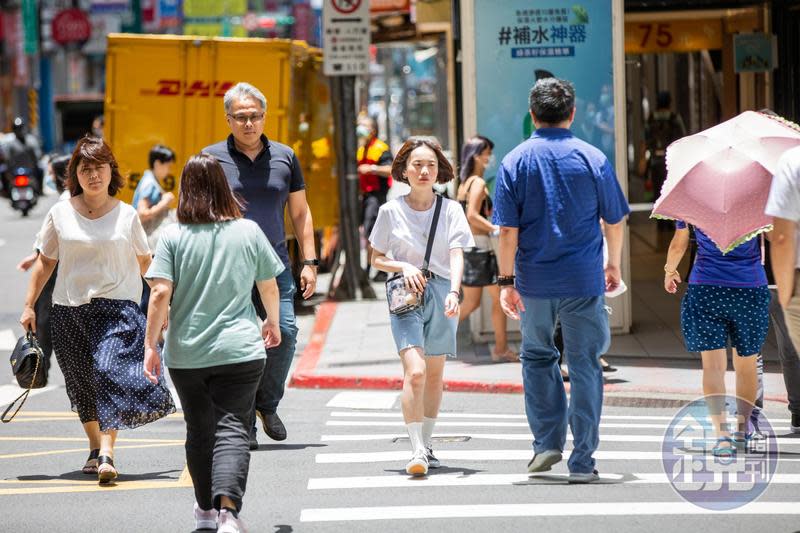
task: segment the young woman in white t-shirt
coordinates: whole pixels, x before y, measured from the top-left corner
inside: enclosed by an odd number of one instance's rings
[[[406,466],[406,473],[416,476],[426,475],[429,468],[439,468],[439,462],[433,454],[431,440],[442,397],[442,382],[445,356],[455,356],[461,282],[463,271],[463,248],[474,246],[474,240],[462,208],[457,202],[443,198],[427,272],[421,272],[437,199],[433,187],[434,183],[447,183],[454,178],[453,169],[435,139],[428,137],[411,137],[400,149],[392,165],[392,179],[410,185],[411,192],[382,205],[369,240],[373,248],[372,267],[390,273],[402,272],[408,289],[421,293],[421,307],[401,315],[390,314],[392,333],[404,368],[404,383],[401,399],[404,418],[412,446],[412,458]]]
[[[36,313],[33,305],[58,263],[59,271],[52,297],[51,324],[53,348],[65,379],[66,390],[74,410],[78,413],[89,441],[90,454],[83,469],[85,474],[96,474],[100,483],[109,483],[118,477],[112,454],[117,430],[136,427],[159,419],[175,411],[174,402],[162,379],[154,385],[143,376],[145,318],[138,306],[142,291],[141,277],[152,261],[144,230],[134,209],[113,196],[124,184],[111,149],[99,138],[85,137],[78,142],[68,165],[67,185],[72,197],[54,205],[47,215],[38,237],[39,254],[34,265],[20,321],[24,329],[36,331]]]

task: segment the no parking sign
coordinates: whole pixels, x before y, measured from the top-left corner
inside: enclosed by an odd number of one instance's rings
[[[370,25],[368,0],[324,0],[323,7],[323,40],[324,74],[328,76],[360,75],[368,73],[369,65]]]

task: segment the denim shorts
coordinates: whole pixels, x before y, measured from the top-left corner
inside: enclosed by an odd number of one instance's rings
[[[741,357],[760,353],[767,336],[769,324],[769,303],[771,297],[767,286],[751,288],[740,288],[711,285],[690,284],[681,304],[681,324],[687,350],[693,352],[708,351],[727,347],[728,339]]]
[[[390,314],[391,329],[398,353],[410,347],[423,347],[424,354],[430,356],[447,355],[456,356],[456,333],[458,325],[458,315],[449,318],[444,315],[445,305],[445,299],[450,289],[450,280],[439,277],[429,279],[424,293],[423,304],[419,308],[400,315]]]

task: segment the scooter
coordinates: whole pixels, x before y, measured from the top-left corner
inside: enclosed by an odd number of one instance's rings
[[[19,167],[16,171],[11,173],[9,187],[12,208],[21,211],[23,217],[28,216],[29,211],[36,205],[38,198],[35,188],[34,178],[31,171],[25,168]]]

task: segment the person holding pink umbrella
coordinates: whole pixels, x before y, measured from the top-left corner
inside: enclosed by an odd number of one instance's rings
[[[694,228],[697,242],[697,253],[681,308],[681,326],[687,350],[701,353],[703,372],[703,388],[718,441],[711,452],[716,456],[731,456],[752,437],[749,419],[758,390],[757,359],[768,333],[770,295],[765,271],[762,262],[762,250],[758,239],[751,239],[723,254],[714,242],[699,228]],[[668,293],[675,294],[681,279],[677,269],[689,245],[689,229],[683,221],[676,221],[676,230],[669,247],[665,267],[664,287]],[[724,407],[726,390],[724,378],[728,363],[726,349],[729,342],[733,349],[733,364],[736,375],[737,427],[733,432],[728,426]]]

